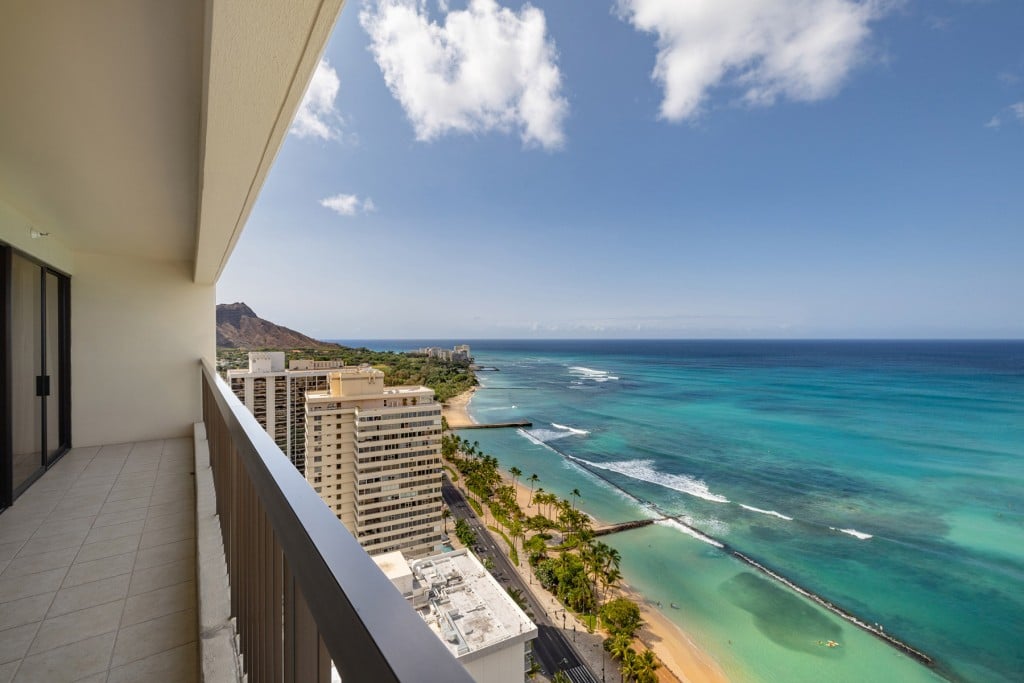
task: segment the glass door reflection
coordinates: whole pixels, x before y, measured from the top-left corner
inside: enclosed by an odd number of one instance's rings
[[[15,496],[43,467],[43,404],[37,394],[37,382],[42,366],[42,316],[43,272],[40,266],[14,253],[11,258],[10,289],[11,409],[11,434],[12,480]]]

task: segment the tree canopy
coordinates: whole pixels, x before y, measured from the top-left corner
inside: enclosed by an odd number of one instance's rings
[[[354,366],[367,364],[385,372],[385,385],[422,385],[433,389],[439,401],[443,402],[477,385],[477,380],[467,361],[447,361],[429,357],[389,351],[375,351],[364,348],[341,347],[336,349],[301,349],[285,350],[286,367],[291,360],[303,359],[322,360],[343,360],[345,365]],[[246,368],[248,363],[248,350],[220,348],[217,352],[218,364],[224,369]]]

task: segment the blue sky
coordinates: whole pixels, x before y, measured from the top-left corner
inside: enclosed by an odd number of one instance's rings
[[[628,0],[474,1],[348,0],[309,92],[218,287],[218,302],[246,301],[261,316],[320,338],[714,337],[889,338],[1024,337],[1024,3],[1017,0]]]

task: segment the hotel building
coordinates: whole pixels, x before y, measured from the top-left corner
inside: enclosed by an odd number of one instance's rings
[[[308,391],[325,391],[328,385],[328,373],[345,366],[342,360],[319,361],[306,359],[293,360],[285,370],[285,352],[249,352],[249,368],[227,370],[228,381],[232,390],[250,411],[279,447],[291,460],[300,472],[304,472],[305,458],[305,396]]]
[[[328,390],[306,394],[305,423],[307,465],[305,478],[370,555],[399,550],[414,558],[435,552],[441,543],[441,407],[430,388],[419,386],[384,387],[384,373],[366,366],[344,368],[330,373]]]

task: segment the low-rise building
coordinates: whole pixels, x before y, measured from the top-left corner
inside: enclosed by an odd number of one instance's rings
[[[408,562],[400,553],[390,553],[373,558],[379,567],[417,611],[435,634],[466,669],[477,683],[522,683],[529,664],[530,642],[538,635],[537,627],[493,577],[471,553],[464,549]]]
[[[424,347],[411,352],[411,353],[441,360],[446,361],[473,362],[470,345],[463,344],[454,346],[452,349],[446,349],[439,347]]]

